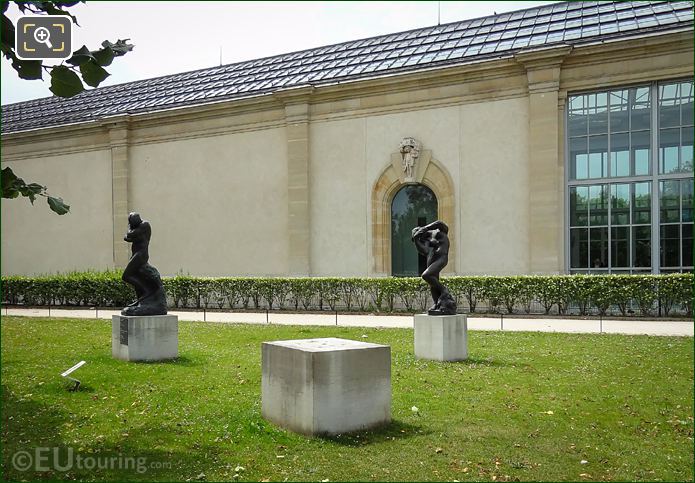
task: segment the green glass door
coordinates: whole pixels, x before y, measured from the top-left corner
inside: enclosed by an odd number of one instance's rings
[[[419,255],[411,239],[412,229],[417,226],[422,226],[437,220],[438,214],[438,204],[435,194],[427,187],[420,184],[406,185],[399,190],[392,201],[391,210],[391,236],[392,276],[419,276],[426,267],[426,261],[424,256]]]

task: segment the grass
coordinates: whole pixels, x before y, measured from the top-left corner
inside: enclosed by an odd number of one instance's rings
[[[493,332],[469,333],[470,360],[463,363],[440,363],[416,360],[412,352],[412,330],[179,323],[180,359],[166,363],[128,363],[112,359],[110,352],[111,323],[99,320],[2,317],[2,469],[4,479],[97,480],[461,480],[646,480],[693,481],[693,338]],[[263,420],[260,413],[260,347],[261,341],[334,336],[392,345],[392,424],[384,429],[331,438],[307,438],[278,428]],[[66,471],[18,471],[11,462],[17,451],[29,451],[34,457],[36,447],[56,448],[63,463],[69,451],[100,464],[108,458],[121,458],[121,468],[95,468],[73,467]],[[82,359],[88,362],[75,375],[84,382],[80,391],[70,392],[58,374]],[[146,458],[146,465],[134,465],[125,458]]]

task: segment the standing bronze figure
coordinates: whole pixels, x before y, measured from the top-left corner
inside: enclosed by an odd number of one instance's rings
[[[436,221],[422,227],[415,227],[412,231],[412,239],[418,251],[427,258],[427,267],[422,274],[422,278],[430,287],[434,304],[428,311],[428,315],[455,315],[457,310],[456,303],[446,287],[439,280],[440,271],[447,265],[450,242],[448,236],[448,227],[443,221]]]
[[[167,315],[166,296],[159,273],[156,268],[148,263],[149,257],[148,249],[151,236],[151,227],[148,221],[142,219],[138,213],[130,213],[128,219],[129,228],[124,238],[125,241],[132,243],[132,256],[122,275],[122,280],[133,286],[136,292],[137,300],[126,307],[121,311],[122,315],[138,316],[153,315]]]

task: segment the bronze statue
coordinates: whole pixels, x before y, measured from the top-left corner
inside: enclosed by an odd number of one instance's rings
[[[449,249],[448,227],[443,221],[436,221],[422,227],[415,227],[412,231],[412,239],[418,251],[427,258],[427,267],[422,274],[422,278],[430,287],[434,304],[428,311],[428,315],[455,315],[457,308],[456,303],[446,287],[439,280],[439,275],[442,269],[447,265]]]
[[[148,247],[151,236],[151,227],[148,221],[142,219],[138,213],[130,213],[128,219],[129,228],[124,238],[125,241],[132,243],[132,256],[122,275],[122,280],[133,286],[136,292],[137,300],[126,307],[121,311],[122,315],[138,316],[153,315],[167,315],[166,294],[163,287],[160,275],[156,268],[148,263],[149,257]]]

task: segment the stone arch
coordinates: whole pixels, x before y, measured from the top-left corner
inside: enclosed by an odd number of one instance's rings
[[[401,170],[396,167],[400,165],[400,156],[397,152],[392,158],[392,163],[383,170],[373,187],[371,196],[372,252],[372,270],[375,275],[391,275],[392,271],[391,262],[391,204],[395,195],[401,187],[412,182],[407,183]],[[449,255],[449,262],[443,273],[451,273],[455,272],[457,254],[456,249],[457,243],[455,239],[458,235],[455,219],[455,195],[453,182],[448,172],[436,160],[431,158],[431,151],[423,151],[420,158],[422,165],[418,171],[418,178],[414,184],[421,183],[433,191],[438,201],[438,217],[449,226],[449,235],[452,240]]]

